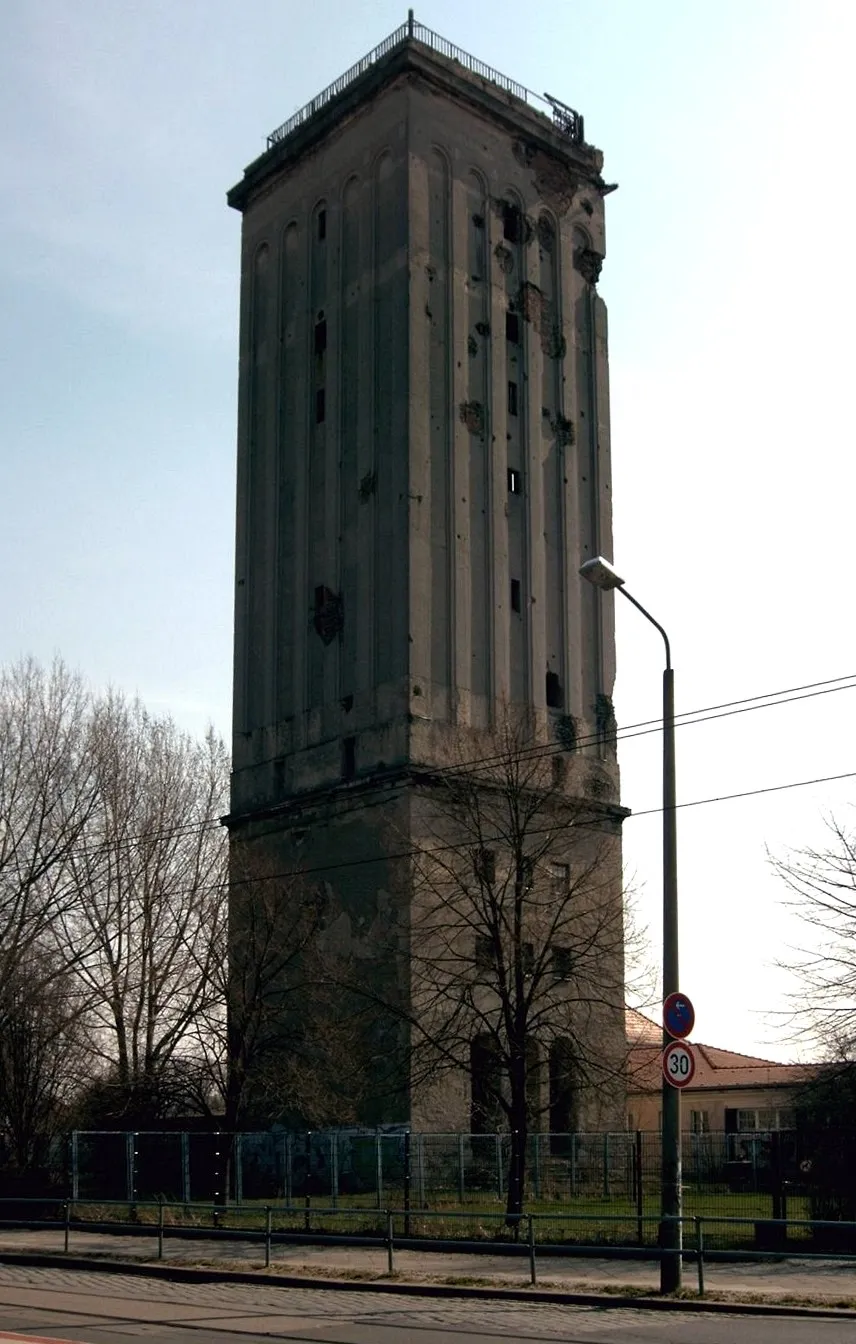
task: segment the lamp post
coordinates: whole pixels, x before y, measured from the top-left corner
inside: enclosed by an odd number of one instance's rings
[[[679,956],[678,933],[674,693],[674,680],[669,639],[664,629],[644,607],[625,588],[624,581],[604,558],[595,557],[582,565],[578,573],[603,591],[618,590],[659,632],[665,644],[665,664],[663,678],[663,998],[679,990]],[[662,1089],[662,1133],[660,1245],[662,1250],[660,1279],[661,1293],[673,1292],[680,1288],[682,1279],[682,1176],[680,1091],[664,1078]],[[664,1027],[663,1044],[665,1049],[672,1039]]]

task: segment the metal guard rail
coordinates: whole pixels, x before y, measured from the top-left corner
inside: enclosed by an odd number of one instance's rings
[[[228,1213],[230,1207],[155,1201],[133,1201],[133,1209],[157,1208],[158,1222],[150,1224],[73,1218],[75,1204],[91,1207],[92,1201],[66,1199],[1,1197],[0,1202],[0,1228],[63,1227],[63,1252],[69,1253],[71,1229],[157,1236],[158,1259],[163,1259],[167,1229],[182,1239],[264,1241],[266,1269],[270,1267],[272,1244],[331,1244],[386,1247],[389,1275],[395,1274],[395,1249],[463,1250],[486,1254],[527,1255],[530,1284],[537,1284],[537,1253],[552,1256],[588,1256],[661,1260],[664,1255],[678,1255],[696,1265],[699,1298],[705,1296],[704,1261],[783,1259],[786,1250],[710,1250],[705,1247],[704,1224],[748,1225],[760,1223],[787,1231],[788,1226],[856,1231],[856,1221],[687,1216],[678,1218],[647,1215],[631,1218],[625,1215],[520,1213],[516,1223],[516,1241],[497,1242],[461,1239],[427,1239],[409,1235],[411,1220],[432,1218],[495,1220],[507,1225],[508,1215],[496,1212],[416,1209],[306,1208],[307,1227],[304,1231],[274,1230],[273,1215],[278,1212],[296,1216],[299,1211],[268,1205],[247,1212],[264,1215],[264,1228],[203,1227],[165,1223],[166,1207],[203,1210],[208,1214]],[[537,1243],[535,1225],[544,1221],[559,1222],[673,1223],[690,1224],[694,1227],[694,1244],[680,1249],[663,1246]],[[384,1235],[310,1232],[309,1218],[372,1216],[385,1225]],[[62,1208],[63,1219],[2,1218],[3,1205],[49,1205]],[[856,1252],[813,1252],[798,1250],[799,1260],[856,1261]],[[130,1208],[127,1201],[100,1201],[95,1206]],[[404,1235],[395,1237],[395,1219],[404,1220]],[[519,1239],[520,1229],[525,1229],[525,1240]]]
[[[408,20],[271,133],[267,138],[267,149],[279,144],[384,57],[408,40],[414,40],[451,61],[456,62],[480,78],[501,88],[542,115],[551,117],[555,129],[577,143],[583,143],[583,117],[572,109],[557,106],[472,56],[416,20],[410,10]]]

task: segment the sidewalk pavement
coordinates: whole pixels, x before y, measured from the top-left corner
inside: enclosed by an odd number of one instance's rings
[[[772,1302],[794,1299],[825,1305],[856,1305],[856,1261],[789,1259],[736,1263],[704,1262],[705,1291],[710,1294]],[[529,1263],[526,1255],[516,1256],[395,1249],[396,1282],[420,1284],[457,1282],[506,1288],[526,1288],[529,1284]],[[660,1266],[653,1260],[537,1256],[538,1287],[571,1292],[657,1292]],[[317,1279],[372,1280],[388,1277],[387,1250],[382,1247],[317,1246],[273,1243],[270,1272]],[[171,1239],[166,1228],[163,1265],[221,1268],[222,1272],[264,1270],[264,1245],[260,1242]],[[157,1237],[84,1232],[72,1227],[68,1249],[71,1256],[114,1261],[149,1263],[157,1261]],[[56,1255],[63,1252],[63,1228],[34,1231],[0,1230],[0,1262],[4,1253]],[[684,1284],[690,1292],[697,1286],[696,1264],[685,1261]]]

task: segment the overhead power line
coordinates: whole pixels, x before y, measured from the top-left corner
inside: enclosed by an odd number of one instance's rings
[[[856,689],[855,673],[681,712],[676,715],[676,728],[690,726],[761,709],[771,708],[841,691]],[[72,850],[72,855],[93,856],[106,850],[115,850],[152,841],[186,837],[209,830],[219,830],[221,823],[219,815],[195,822],[132,834],[119,840]],[[662,731],[662,718],[658,717],[634,723],[609,734],[590,734],[575,740],[573,752],[598,744],[607,745]],[[453,776],[458,773],[501,762],[503,754],[493,754],[437,768],[431,772],[441,778]],[[572,754],[560,742],[552,742],[522,749],[519,754],[523,761]],[[699,806],[709,801],[721,801],[751,795],[755,790],[710,800],[704,799],[677,805],[681,807]],[[786,789],[826,780],[821,779],[774,787]],[[652,814],[662,809],[648,809],[631,814],[635,817]],[[378,804],[364,804],[368,806],[382,805],[389,797],[388,793]],[[255,766],[265,764],[269,761],[255,762]],[[840,778],[830,775],[829,780]]]

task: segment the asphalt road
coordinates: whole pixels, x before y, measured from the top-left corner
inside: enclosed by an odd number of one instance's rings
[[[322,1344],[494,1344],[563,1341],[574,1344],[733,1344],[853,1344],[854,1324],[852,1320],[792,1319],[661,1313],[540,1304],[421,1298],[397,1295],[228,1283],[189,1284],[132,1276],[0,1265],[0,1341],[10,1337],[72,1341],[76,1344],[121,1344],[135,1337],[159,1344],[249,1344],[274,1339]]]

